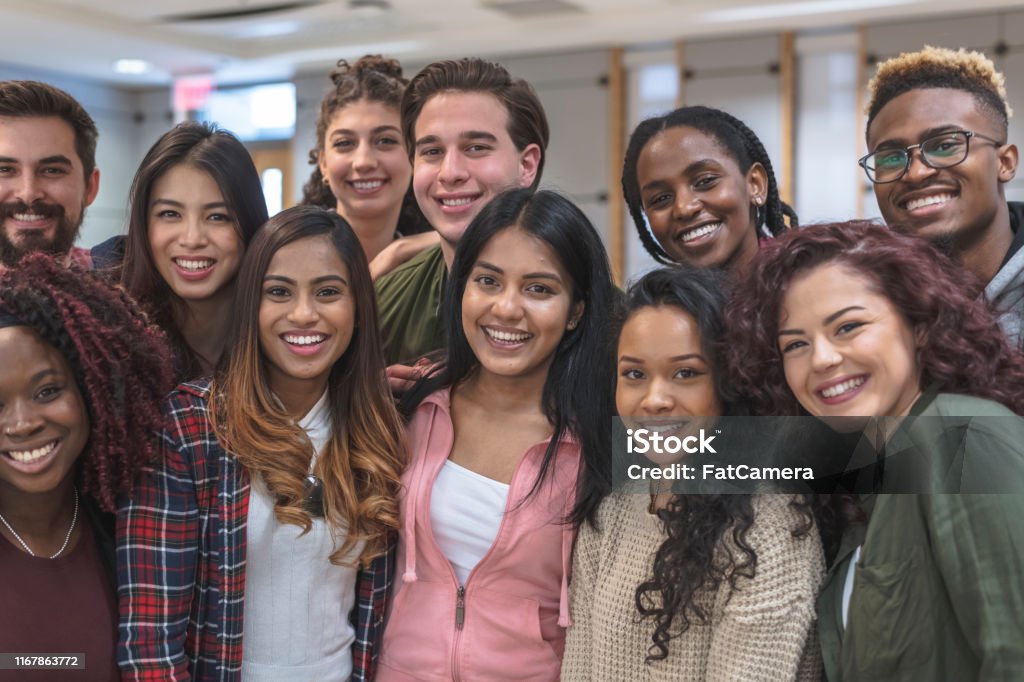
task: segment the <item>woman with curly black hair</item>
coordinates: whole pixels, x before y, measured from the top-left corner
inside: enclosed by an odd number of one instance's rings
[[[684,495],[648,490],[612,493],[601,503],[594,523],[581,526],[574,557],[572,616],[562,673],[563,681],[658,679],[687,680],[815,680],[820,678],[820,656],[814,634],[814,602],[825,570],[821,543],[808,502],[788,495]],[[716,416],[740,414],[741,408],[729,387],[718,343],[723,333],[725,298],[722,273],[684,267],[652,271],[631,287],[618,340],[616,406],[625,423],[669,436],[694,431]]]
[[[171,384],[169,353],[162,335],[121,291],[110,288],[90,272],[66,269],[42,254],[34,254],[0,274],[0,438],[0,598],[5,616],[0,623],[0,643],[11,652],[73,652],[84,654],[91,680],[119,680],[114,651],[117,635],[113,535],[115,496],[129,490],[136,472],[154,453],[154,435],[160,424],[159,400]],[[0,679],[24,679],[24,672],[0,671]]]

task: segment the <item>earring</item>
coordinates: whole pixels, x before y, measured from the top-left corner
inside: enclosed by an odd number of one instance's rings
[[[325,186],[329,185],[329,178],[325,177],[323,177],[322,182]]]
[[[578,320],[572,320],[568,323],[567,327],[569,331],[575,330],[578,324]]]
[[[759,196],[758,196],[756,197],[755,197],[754,201],[757,206],[761,206],[762,205],[764,201],[763,197]]]

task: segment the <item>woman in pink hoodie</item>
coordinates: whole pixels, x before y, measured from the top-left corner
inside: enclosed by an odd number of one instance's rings
[[[410,416],[411,462],[403,477],[397,587],[386,627],[378,682],[418,680],[557,680],[569,617],[566,585],[576,522],[593,514],[594,500],[575,493],[607,486],[608,438],[613,380],[604,317],[613,305],[614,289],[601,240],[581,211],[568,200],[552,192],[523,189],[503,193],[482,210],[461,239],[447,286],[444,314],[448,332],[447,358],[408,394],[403,405]]]

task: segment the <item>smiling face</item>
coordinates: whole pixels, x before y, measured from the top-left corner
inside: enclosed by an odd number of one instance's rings
[[[348,348],[353,336],[356,308],[348,269],[327,235],[304,238],[284,246],[275,253],[264,277],[259,313],[259,334],[261,351],[267,363],[268,379],[271,390],[278,394],[302,392],[318,397],[325,391],[331,368]]]
[[[874,417],[906,415],[921,393],[920,370],[916,359],[918,342],[906,319],[887,297],[879,293],[867,278],[839,263],[826,263],[800,275],[792,281],[783,299],[780,314],[778,340],[787,384],[800,404],[812,415],[825,417],[840,416]]]
[[[645,428],[667,437],[673,435],[681,438],[696,432],[709,421],[705,417],[718,417],[723,411],[716,394],[711,370],[703,350],[696,320],[690,314],[675,306],[643,307],[629,316],[619,336],[617,359],[618,374],[615,397],[617,412],[630,428]]]
[[[70,125],[58,117],[0,117],[0,264],[12,266],[25,254],[30,252],[67,253],[77,237],[86,207],[97,197],[100,173],[95,168],[87,179],[81,161],[76,151],[74,133]]]
[[[364,99],[347,104],[335,113],[328,127],[320,157],[320,169],[337,201],[337,211],[349,221],[372,220],[393,215],[396,222],[413,171],[406,153],[400,128],[400,117],[397,109],[380,102],[372,102]]]
[[[483,92],[444,92],[433,96],[425,103],[415,123],[415,144],[413,164],[413,188],[420,209],[441,238],[446,261],[450,267],[457,243],[472,220],[493,197],[507,189],[531,186],[536,175],[541,155],[540,147],[532,143],[521,151],[517,149],[508,132],[508,111],[496,97]]]
[[[763,201],[767,191],[767,177],[761,164],[754,163],[747,173],[743,173],[726,148],[711,136],[689,126],[677,126],[659,132],[645,145],[638,158],[637,175],[643,209],[655,238],[673,260],[698,266],[743,269],[757,254],[758,242],[755,224],[755,200]]]
[[[575,328],[583,312],[583,302],[572,303],[573,282],[549,244],[515,227],[510,227],[495,234],[481,251],[471,271],[462,299],[463,329],[470,347],[484,372],[511,378],[545,378],[561,339],[569,328]]]
[[[1013,178],[1017,163],[1017,149],[1011,145],[1000,147],[974,137],[969,143],[969,154],[961,164],[949,168],[933,169],[922,163],[919,151],[915,150],[910,167],[902,178],[894,182],[873,185],[880,211],[888,224],[899,225],[915,235],[952,242],[959,249],[966,249],[985,239],[996,221],[998,211],[1006,206],[1001,186]],[[894,98],[881,109],[868,128],[867,143],[869,152],[910,146],[941,133],[953,130],[971,131],[999,140],[1005,140],[1005,133],[990,114],[981,109],[971,92],[942,88],[924,88],[909,91]]]
[[[5,360],[0,365],[0,489],[9,487],[25,493],[46,493],[74,477],[74,466],[89,437],[90,427],[86,408],[70,367],[62,354],[27,327],[14,326],[0,329],[0,356]]]
[[[243,248],[235,220],[215,180],[206,172],[186,164],[178,164],[160,176],[151,188],[148,212],[148,234],[151,253],[158,272],[174,293],[186,301],[202,301],[226,294],[239,269]]]

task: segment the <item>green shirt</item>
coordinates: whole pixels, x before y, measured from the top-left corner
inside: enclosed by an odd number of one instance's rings
[[[415,257],[378,280],[376,284],[376,292],[381,329],[387,363],[412,362],[426,354],[443,347],[445,343],[444,323],[441,314],[447,268],[439,245],[422,252]]]
[[[939,460],[960,462],[964,482],[988,479],[994,463],[1000,463],[1004,488],[1021,491],[1014,494],[882,494],[861,500],[871,516],[867,525],[853,525],[844,536],[837,561],[830,572],[818,601],[820,638],[827,677],[830,681],[968,682],[974,680],[1024,680],[1024,523],[1024,421],[997,403],[964,396],[931,393],[918,401],[911,415],[942,418],[943,437],[923,436],[923,441],[953,452],[935,453]],[[842,594],[853,550],[861,545],[845,629],[842,622]],[[934,434],[937,421],[930,422],[929,431]],[[964,421],[963,416],[986,417]]]

